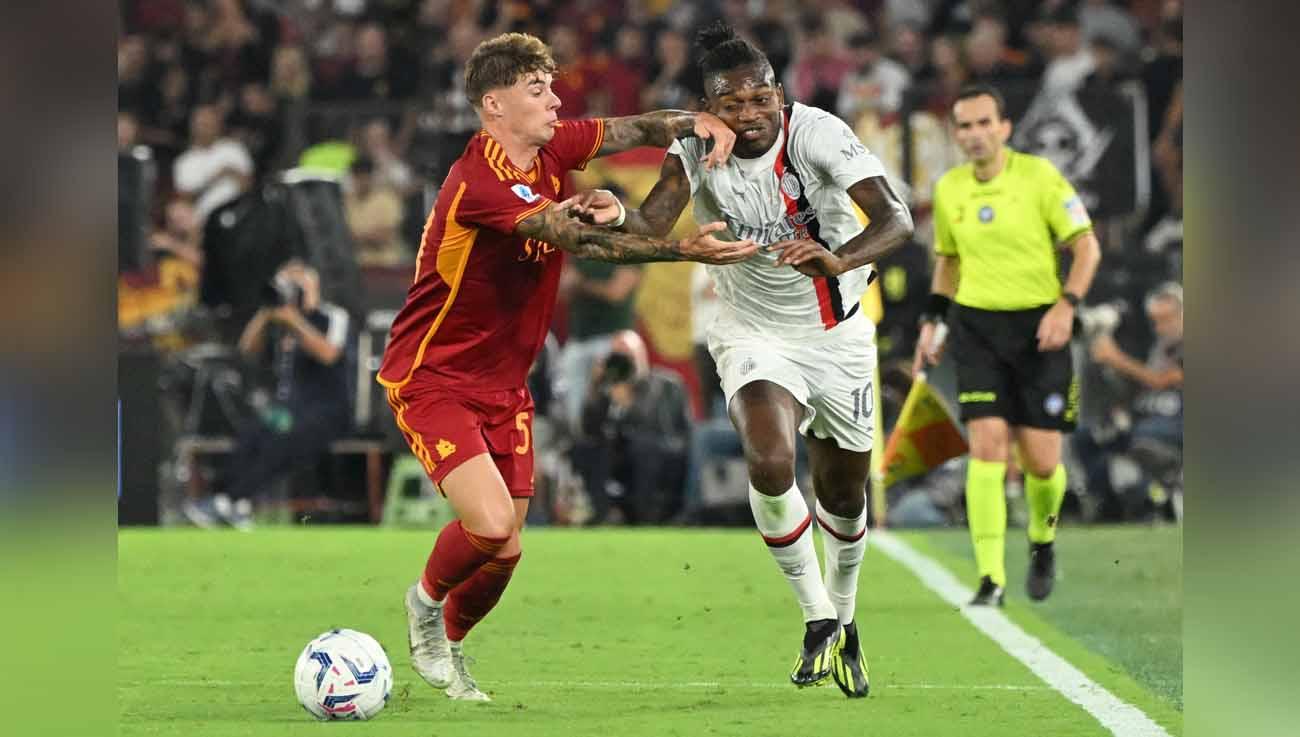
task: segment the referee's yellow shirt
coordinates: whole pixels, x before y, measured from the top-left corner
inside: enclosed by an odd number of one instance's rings
[[[977,181],[972,162],[948,170],[935,185],[933,214],[936,252],[960,258],[960,276],[955,302],[978,309],[1003,311],[1027,309],[1055,302],[1061,294],[1056,244],[1070,240],[1092,227],[1090,217],[1074,189],[1048,159],[1008,149],[1006,165],[1000,173],[988,182]]]

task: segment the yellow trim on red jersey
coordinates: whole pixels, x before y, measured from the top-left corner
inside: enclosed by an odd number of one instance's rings
[[[389,404],[393,408],[396,421],[400,429],[407,438],[413,454],[431,476],[436,466],[428,449],[420,433],[406,423],[404,415],[409,406],[400,396],[400,388],[390,386],[387,390]]]
[[[553,201],[547,198],[542,198],[542,201],[537,205],[521,213],[515,218],[514,223],[516,226],[524,219],[543,210],[548,206],[554,203]]]
[[[456,221],[456,212],[461,198],[467,186],[467,182],[462,182],[445,218],[445,230],[436,265],[439,275],[450,285],[451,291],[430,328],[420,343],[416,355],[406,376],[400,382],[391,382],[380,376],[376,377],[378,382],[386,387],[400,388],[409,383],[415,371],[422,363],[424,354],[429,343],[448,314],[459,292],[465,272],[478,232],[478,228],[467,228]],[[453,265],[450,259],[444,264],[441,249],[445,246],[450,246],[459,256]],[[449,244],[447,232],[451,233]],[[451,271],[450,278],[447,277],[447,271]]]
[[[484,157],[488,165],[500,181],[505,181],[509,176],[507,171],[498,160],[498,158],[504,158],[505,155],[503,150],[497,142],[489,136],[484,147]]]
[[[595,142],[590,152],[577,168],[582,169],[596,156],[603,143],[605,128],[605,121],[601,117],[596,119],[598,129]]]

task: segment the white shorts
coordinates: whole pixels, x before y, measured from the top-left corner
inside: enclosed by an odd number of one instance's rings
[[[806,410],[798,432],[835,441],[842,449],[859,452],[872,450],[874,436],[873,405],[873,377],[876,361],[876,351],[871,331],[846,322],[820,341],[790,341],[719,319],[709,330],[708,347],[716,363],[728,406],[739,389],[753,381],[765,380],[786,388]]]

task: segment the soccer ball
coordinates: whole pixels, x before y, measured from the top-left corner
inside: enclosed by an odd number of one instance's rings
[[[298,658],[294,675],[295,690],[299,703],[318,720],[364,720],[374,718],[384,707],[390,695],[392,683],[392,670],[385,650],[375,639],[364,633],[349,629],[334,629],[322,634],[308,643]]]

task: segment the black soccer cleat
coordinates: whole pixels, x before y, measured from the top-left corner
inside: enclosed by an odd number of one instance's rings
[[[992,580],[988,575],[981,578],[979,589],[969,603],[972,606],[990,606],[995,605],[1000,607],[1004,605],[1004,587],[996,584]]]
[[[800,688],[821,685],[830,677],[833,659],[837,656],[843,644],[842,629],[836,619],[825,619],[807,622],[805,635],[800,654],[790,675],[790,681]]]
[[[1035,601],[1045,600],[1052,593],[1056,576],[1054,546],[1050,543],[1031,543],[1029,566],[1026,583],[1026,587],[1029,597]]]
[[[843,645],[838,655],[832,659],[832,674],[836,684],[848,698],[863,698],[869,694],[868,665],[862,652],[855,621],[844,627]]]

